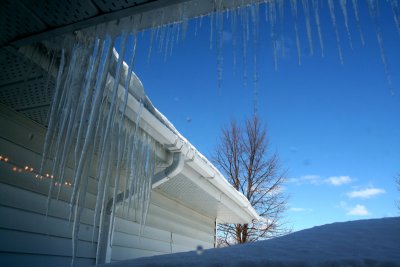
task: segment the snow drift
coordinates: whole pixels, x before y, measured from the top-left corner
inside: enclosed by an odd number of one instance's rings
[[[338,266],[400,266],[400,217],[363,220],[329,224],[300,231],[278,238],[225,248],[173,254],[123,261],[106,265],[108,267],[149,266],[266,266]]]

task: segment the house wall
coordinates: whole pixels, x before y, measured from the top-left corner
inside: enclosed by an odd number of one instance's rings
[[[72,225],[69,221],[69,200],[72,189],[67,185],[63,185],[58,201],[53,199],[47,217],[46,210],[47,194],[50,182],[50,178],[36,179],[34,172],[40,165],[42,148],[45,132],[44,128],[27,119],[22,117],[11,111],[0,109],[0,125],[2,125],[0,133],[0,154],[3,158],[0,163],[0,266],[70,266],[72,249],[71,239]],[[111,260],[115,261],[132,258],[184,251],[193,250],[199,245],[206,249],[214,246],[214,219],[200,214],[157,192],[153,192],[146,225],[140,234],[140,225],[122,215],[122,208],[118,210],[112,244]],[[96,246],[96,237],[92,242],[93,234],[98,229],[93,229],[93,211],[96,197],[95,193],[96,183],[92,178],[89,182],[89,193],[83,213],[79,236],[76,265],[89,265],[95,263]],[[67,177],[72,174],[72,170],[67,170]],[[4,162],[4,156],[8,157],[8,162]],[[29,172],[30,167],[34,168],[33,172]],[[28,165],[28,172],[24,167]]]

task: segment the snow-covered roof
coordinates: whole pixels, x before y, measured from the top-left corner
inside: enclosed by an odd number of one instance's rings
[[[313,266],[334,266],[338,267],[351,266],[365,267],[370,266],[400,266],[400,217],[363,220],[329,224],[297,232],[278,238],[224,248],[181,253],[124,261],[106,265],[110,267],[141,266],[247,266],[276,266],[283,267],[302,266],[306,267]]]

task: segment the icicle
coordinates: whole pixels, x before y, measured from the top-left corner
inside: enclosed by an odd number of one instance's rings
[[[241,7],[239,10],[239,14],[241,19],[242,29],[242,51],[243,71],[243,81],[245,88],[247,85],[247,49],[248,35],[247,31],[249,30],[248,23],[248,13],[246,9],[246,7]]]
[[[77,252],[77,245],[78,239],[79,229],[82,213],[85,207],[85,203],[87,194],[88,182],[91,168],[91,164],[86,164],[82,173],[83,180],[82,183],[83,184],[79,189],[77,202],[75,208],[73,223],[72,232],[72,257],[71,266],[74,266],[74,262]],[[92,139],[94,140],[90,140],[89,151],[88,155],[87,162],[92,162],[95,150],[96,138]],[[98,127],[96,127],[96,132],[94,136],[97,137]],[[93,228],[93,232],[95,232],[96,228],[94,224]],[[71,217],[70,220],[71,222]]]
[[[176,42],[178,45],[180,33],[180,27],[178,23],[177,30],[175,43]]]
[[[121,174],[122,162],[124,158],[125,147],[126,143],[126,136],[124,132],[121,131],[123,131],[122,124],[124,123],[122,119],[118,122],[120,123],[120,127],[118,127],[118,131],[116,136],[118,141],[117,146],[117,153],[116,157],[117,159],[116,166],[115,170],[116,170],[114,185],[113,196],[112,198],[111,221],[108,240],[112,240],[112,235],[114,227],[115,219],[116,206],[118,190]]]
[[[283,0],[281,1],[277,1],[278,5],[279,14],[280,18],[280,32],[283,33],[284,31],[284,2]],[[277,39],[276,44],[277,46],[280,45],[282,51],[282,57],[285,57],[286,53],[285,44],[285,40],[283,36],[283,34],[281,37]],[[280,44],[279,43],[280,41]]]
[[[171,42],[170,38],[171,40],[171,27],[173,26],[169,25],[168,24],[166,31],[165,43],[164,52],[164,62],[166,62],[167,57],[169,49],[169,47]]]
[[[365,43],[363,33],[361,27],[360,19],[359,16],[357,0],[352,0],[352,4],[355,18],[356,20],[357,27],[360,35],[360,39],[363,46],[365,45]]]
[[[181,5],[181,12],[182,30],[182,40],[184,41],[186,40],[186,36],[188,25],[187,8],[187,2],[183,2]]]
[[[278,3],[278,7],[280,18],[281,27],[283,28],[284,11],[284,0],[278,0],[277,3]]]
[[[216,38],[217,54],[217,72],[218,88],[220,88],[220,90],[222,86],[223,68],[223,27],[224,29],[223,13],[219,11],[216,15],[216,22],[217,34]]]
[[[210,49],[212,49],[213,45],[213,27],[214,27],[213,23],[214,17],[214,13],[211,13],[210,18]]]
[[[70,204],[72,209],[76,202],[76,196],[80,185],[82,172],[84,167],[86,163],[86,158],[88,153],[90,141],[93,137],[93,133],[96,125],[99,113],[99,109],[102,101],[103,95],[105,88],[104,84],[106,79],[108,66],[110,59],[111,47],[112,49],[111,41],[109,37],[103,41],[103,47],[101,55],[101,63],[98,70],[96,80],[95,89],[95,93],[86,133],[83,145],[82,150],[74,176],[74,186],[71,198]]]
[[[310,54],[313,55],[314,53],[312,37],[311,25],[310,20],[309,5],[308,0],[302,0],[303,12],[304,12],[306,27],[307,34],[310,51]]]
[[[297,4],[297,0],[291,0],[291,8],[292,14],[294,18],[294,26],[296,39],[296,43],[298,58],[298,64],[301,65],[301,50],[299,34],[298,25],[298,17]]]
[[[348,20],[347,4],[347,0],[340,0],[340,4],[344,19],[344,21],[348,37],[350,47],[353,48],[351,35]]]
[[[139,167],[141,166],[140,161],[141,161],[143,157],[142,153],[140,153],[142,144],[138,139],[134,138],[134,148],[132,149],[131,162],[131,171],[129,179],[128,188],[128,200],[127,215],[129,216],[131,208],[132,200],[132,196],[135,196],[134,191],[136,189],[135,184],[135,180],[136,182],[140,178],[139,173]],[[137,156],[142,155],[142,158]],[[136,217],[136,213],[135,211],[135,215]]]
[[[85,129],[86,124],[83,122],[87,119],[90,105],[86,104],[92,102],[93,90],[91,90],[92,80],[95,64],[96,59],[98,60],[97,54],[99,49],[100,39],[96,38],[94,45],[92,54],[89,60],[89,63],[87,71],[85,83],[83,91],[84,91],[84,94],[81,105],[83,105],[83,109],[81,113],[80,121],[78,129],[77,138],[77,142],[75,148],[75,164],[77,164],[80,151],[81,151],[83,134]]]
[[[237,46],[237,30],[236,32],[237,24],[237,20],[236,9],[233,9],[230,11],[227,12],[231,12],[231,25],[232,43],[232,50],[233,56],[232,54],[233,60],[233,73],[236,74],[237,62],[237,56],[236,52]]]
[[[133,70],[136,53],[137,41],[137,37],[135,33],[134,36],[134,43],[132,53],[131,60],[129,63],[128,71],[125,83],[125,90],[123,103],[123,107],[121,115],[121,122],[125,114],[127,105],[129,91],[131,79],[132,77],[132,72]],[[122,122],[121,125],[122,127]]]
[[[312,0],[313,8],[314,12],[314,16],[316,23],[319,40],[320,47],[321,51],[321,56],[324,57],[324,46],[322,34],[320,18],[319,13],[319,9],[318,0]]]
[[[253,48],[253,82],[254,90],[259,90],[257,89],[258,83],[258,69],[257,62],[258,50],[259,28],[259,8],[258,4],[252,4],[250,8],[252,26]],[[273,22],[272,23],[276,25],[276,11],[274,8],[273,12],[272,17]],[[255,108],[257,108],[257,102],[255,102]]]
[[[99,212],[100,214],[99,219],[99,223],[98,242],[102,242],[104,240],[104,236],[108,237],[109,233],[105,233],[104,225],[106,217],[106,205],[107,205],[110,186],[109,187],[110,179],[111,175],[112,177],[112,172],[115,161],[116,145],[116,138],[111,138],[111,143],[108,142],[107,150],[107,154],[103,163],[106,167],[104,170],[102,179],[99,181],[99,185],[97,193],[100,198],[96,204],[101,204],[101,208]],[[96,254],[96,264],[99,264],[100,255],[101,249],[101,245],[98,244]]]
[[[338,51],[341,64],[343,64],[344,63],[341,46],[339,33],[338,30],[336,20],[335,12],[334,8],[334,4],[333,0],[328,0],[329,9],[332,22],[336,37]]]
[[[53,70],[56,66],[56,62],[55,57],[56,59],[56,53],[55,49],[52,49],[52,50],[48,52],[48,57],[49,55],[50,60],[49,64],[46,70],[47,75],[46,80],[45,89],[47,90],[42,92],[42,97],[46,97],[47,95],[51,94],[51,88],[50,83],[52,79]],[[49,118],[48,116],[47,118]]]
[[[367,0],[368,4],[368,8],[371,16],[373,20],[375,26],[376,36],[378,44],[380,51],[381,60],[383,65],[390,92],[393,96],[395,94],[395,90],[394,89],[390,71],[389,65],[387,61],[386,53],[384,47],[383,39],[378,18],[378,2],[377,2],[373,0]]]
[[[152,52],[153,45],[155,37],[156,29],[153,27],[151,30],[150,38],[150,42],[149,46],[148,55],[147,62],[150,63],[151,56]]]
[[[279,69],[278,68],[278,44],[276,30],[276,21],[277,23],[276,14],[276,4],[275,0],[271,0],[266,8],[268,7],[269,11],[270,23],[270,34],[272,43],[274,62],[275,70]]]
[[[71,116],[69,116],[70,110],[70,106],[72,102],[66,95],[71,94],[70,98],[73,98],[74,90],[67,90],[66,87],[71,84],[75,74],[73,66],[77,65],[77,61],[79,54],[79,47],[75,45],[72,50],[72,54],[63,90],[63,94],[65,97],[65,106],[66,107],[62,108],[60,121],[59,122],[59,133],[55,141],[55,156],[53,162],[52,175],[51,177],[52,179],[50,183],[48,193],[46,213],[49,211],[53,194],[54,186],[60,182],[60,177],[63,176],[63,172],[64,168],[61,166],[64,159],[67,153],[66,148],[70,146],[67,137],[68,132],[72,130]],[[59,102],[63,104],[63,101]],[[67,126],[70,125],[70,128]]]
[[[84,73],[82,69],[85,64],[85,60],[87,56],[86,49],[79,46],[77,52],[77,57],[78,61],[74,66],[71,82],[69,90],[71,93],[68,103],[68,111],[69,115],[67,129],[66,127],[63,143],[64,143],[61,152],[57,150],[57,154],[61,154],[61,160],[57,166],[58,167],[53,168],[54,175],[58,178],[58,182],[61,186],[64,184],[65,168],[66,168],[67,160],[73,147],[73,142],[76,135],[76,129],[79,122],[79,117],[77,113],[79,109],[78,105],[80,101],[82,84],[84,81]],[[57,195],[57,199],[58,199],[62,187],[59,186]]]
[[[197,37],[199,28],[199,18],[197,17],[198,18],[194,18],[195,24],[194,36]]]
[[[124,200],[122,204],[122,210],[123,214],[127,215],[128,212],[125,213],[125,205],[126,201],[125,200],[127,199],[129,192],[129,180],[132,174],[133,170],[133,163],[134,157],[133,159],[134,151],[133,153],[134,148],[134,144],[135,140],[133,139],[131,134],[130,133],[128,138],[129,140],[127,154],[127,165],[126,170],[127,168],[127,173],[125,179],[123,194],[123,198]]]
[[[398,0],[389,0],[391,5],[391,7],[393,14],[394,21],[399,34],[400,34],[400,9],[399,5]]]
[[[177,35],[177,29],[179,28],[178,24],[173,24],[171,31],[171,41],[169,49],[169,56],[172,57],[172,52],[173,52],[175,36]]]
[[[144,191],[143,198],[141,202],[143,207],[142,206],[142,211],[140,220],[141,224],[140,231],[140,235],[142,235],[144,227],[145,226],[150,202],[152,183],[152,176],[153,178],[156,163],[155,146],[155,144],[153,140],[149,140],[147,141],[148,143],[147,148],[149,152],[148,153],[148,157],[146,161],[145,180],[146,186],[144,187]]]
[[[164,45],[165,38],[166,32],[165,34],[167,26],[165,25],[164,25],[162,26],[161,27],[159,39],[159,52],[162,52]]]
[[[49,156],[49,152],[54,134],[57,121],[57,117],[56,113],[58,113],[59,105],[62,92],[62,87],[61,83],[64,70],[65,58],[65,51],[66,50],[62,49],[61,54],[61,59],[56,80],[55,92],[53,98],[49,114],[49,120],[48,129],[46,133],[44,144],[43,153],[40,168],[40,174],[44,173],[44,165],[46,161]]]

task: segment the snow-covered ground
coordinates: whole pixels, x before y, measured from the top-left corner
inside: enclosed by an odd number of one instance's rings
[[[285,267],[290,266],[333,266],[337,267],[348,266],[400,266],[400,217],[393,218],[373,219],[330,224],[296,232],[279,238],[225,248],[165,255],[124,261],[106,265],[107,267],[150,266],[269,266]]]

